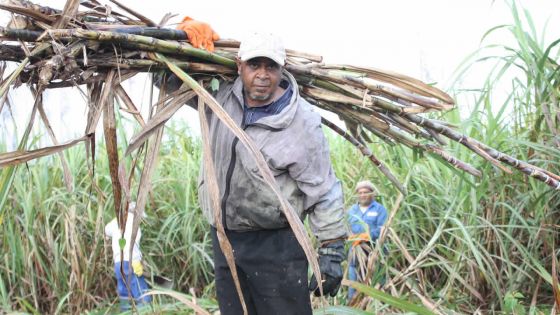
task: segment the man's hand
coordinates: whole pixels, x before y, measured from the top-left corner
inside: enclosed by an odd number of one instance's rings
[[[219,40],[219,35],[213,30],[209,24],[200,21],[194,20],[190,17],[186,16],[183,20],[177,27],[177,29],[182,30],[187,34],[188,38],[191,43],[193,47],[205,49],[211,52],[215,51],[214,50],[214,41]]]
[[[137,276],[142,276],[143,274],[143,267],[141,261],[133,261],[131,265],[132,265],[133,271]]]
[[[370,237],[368,233],[361,233],[357,234],[354,234],[349,237],[349,241],[353,241],[352,246],[357,246],[361,244],[361,243],[368,242],[370,241]]]
[[[343,276],[341,263],[346,257],[344,248],[344,244],[342,240],[336,240],[338,241],[330,242],[319,249],[319,265],[323,282],[323,292],[326,296],[328,294],[333,297],[338,293]],[[315,296],[320,296],[320,292],[315,275],[313,275],[309,287],[310,291],[313,291]]]

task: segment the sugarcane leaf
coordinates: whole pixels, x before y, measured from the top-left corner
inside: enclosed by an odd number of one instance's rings
[[[220,84],[219,80],[216,78],[212,78],[212,80],[210,82],[210,86],[213,92],[217,92],[219,88]]]
[[[157,162],[157,158],[164,130],[163,124],[153,130],[156,132],[155,137],[149,144],[144,161],[144,167],[143,167],[139,183],[136,201],[135,215],[133,221],[131,236],[131,240],[135,240],[145,208],[149,192],[151,189],[151,178]],[[163,105],[157,107],[157,111],[161,112],[172,105],[166,105],[162,103],[165,97],[165,91],[161,88],[159,96],[159,102]],[[130,257],[132,257],[133,248],[130,246]],[[174,102],[182,105],[184,103]]]
[[[136,135],[132,137],[126,150],[125,155],[128,155],[142,145],[153,133],[157,131],[159,127],[165,124],[173,115],[178,109],[182,107],[184,103],[193,98],[197,93],[183,89],[183,93],[176,97],[166,106],[162,110],[157,112]]]
[[[219,245],[225,257],[233,279],[244,314],[248,313],[241,287],[233,253],[233,249],[227,237],[222,221],[223,219],[220,204],[220,193],[210,145],[210,140],[208,123],[205,110],[205,105],[201,98],[198,99],[198,110],[200,122],[203,147],[203,152],[204,174],[211,200],[217,233]]]
[[[144,294],[145,296],[154,295],[166,295],[171,297],[177,300],[191,308],[197,313],[195,314],[207,315],[211,315],[210,313],[194,302],[193,303],[192,298],[180,293],[174,291],[162,290],[151,290]]]
[[[115,0],[110,0],[111,2],[115,4],[128,13],[136,17],[141,21],[145,23],[149,26],[156,26],[155,22],[154,22],[148,18],[141,14],[135,11],[121,3]]]
[[[107,92],[107,97],[101,99],[100,102],[99,107],[103,108],[103,127],[106,146],[107,156],[109,164],[109,171],[112,185],[114,206],[115,214],[118,219],[119,227],[123,228],[125,223],[123,219],[122,202],[122,188],[120,184],[118,176],[119,160],[118,147],[116,131],[116,127],[114,105],[114,98],[112,92]],[[112,80],[108,80],[102,90],[112,91]],[[112,79],[113,75],[110,76]]]
[[[65,6],[58,19],[53,26],[54,29],[62,29],[66,27],[70,21],[70,20],[74,18],[78,12],[78,9],[80,4],[80,0],[68,0],[65,5]]]
[[[554,298],[557,310],[558,309],[560,309],[560,287],[558,277],[558,273],[557,269],[558,259],[557,257],[555,248],[553,242],[551,257],[552,255],[552,274],[551,279],[552,277],[552,285]]]
[[[362,143],[351,134],[343,130],[327,119],[321,116],[321,122],[343,137],[347,141],[356,147],[361,152],[363,156],[367,157],[390,181],[402,194],[406,195],[407,193],[406,189],[396,178],[392,173],[373,153],[367,146]],[[348,127],[349,122],[346,122]]]
[[[119,246],[119,247],[121,251],[124,250],[124,249],[126,245],[126,239],[124,238],[120,238],[118,242]]]
[[[134,117],[141,127],[144,127],[146,124],[142,116],[137,108],[128,94],[124,89],[121,84],[119,84],[115,86],[115,92],[123,103],[126,105],[129,111]]]
[[[0,214],[1,216],[6,202],[8,198],[8,194],[11,187],[13,183],[16,171],[16,168],[13,166],[3,170],[2,175],[0,178]],[[37,92],[35,99],[34,105],[31,113],[30,118],[21,140],[18,146],[18,150],[24,150],[27,144],[35,118],[38,109],[38,105],[41,100],[42,90]],[[14,73],[19,73],[17,69],[10,77],[7,81],[3,82],[2,87],[2,93],[6,93],[9,85],[10,80],[13,80]]]
[[[374,315],[374,313],[369,312],[354,308],[347,306],[328,306],[330,307],[320,308],[313,311],[313,315]]]
[[[87,137],[85,136],[66,143],[53,146],[46,147],[29,151],[21,150],[10,152],[0,154],[0,168],[9,166],[13,166],[30,161],[31,160],[50,155],[58,153],[75,145],[87,139]],[[9,169],[5,169],[5,171]]]
[[[432,311],[424,307],[417,305],[411,303],[401,298],[395,297],[384,292],[363,284],[354,281],[344,280],[342,282],[343,285],[349,286],[375,299],[392,306],[405,311],[414,312],[420,315],[436,315]]]

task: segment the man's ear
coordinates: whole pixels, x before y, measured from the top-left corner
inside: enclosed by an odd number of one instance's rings
[[[239,57],[236,57],[237,71],[239,76],[241,74],[240,71],[242,62]]]

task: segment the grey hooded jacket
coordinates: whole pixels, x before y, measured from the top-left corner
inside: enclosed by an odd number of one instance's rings
[[[308,214],[311,230],[321,241],[339,238],[347,236],[347,229],[344,217],[343,196],[340,182],[335,176],[330,161],[328,144],[321,128],[320,114],[314,113],[310,104],[300,97],[296,80],[284,70],[283,79],[288,80],[292,87],[293,94],[289,104],[278,114],[265,117],[246,127],[243,122],[243,88],[241,79],[237,78],[234,82],[222,82],[214,96],[218,102],[239,126],[245,127],[245,132],[251,137],[264,156],[283,194],[288,200],[303,221]],[[207,109],[210,142],[215,166],[221,200],[221,208],[224,227],[229,230],[246,231],[283,228],[289,226],[276,196],[264,181],[249,151],[220,120]],[[204,181],[202,169],[198,188],[200,204],[204,214],[211,224],[215,226],[214,218],[207,186]]]

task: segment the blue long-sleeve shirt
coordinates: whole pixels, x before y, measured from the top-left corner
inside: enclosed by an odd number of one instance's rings
[[[370,234],[371,240],[375,241],[379,237],[381,230],[381,228],[384,224],[387,218],[387,212],[385,208],[380,204],[374,200],[368,207],[366,211],[362,212],[358,203],[353,205],[348,212],[348,221],[350,225],[351,230],[353,234],[366,233],[365,225],[367,225]]]

